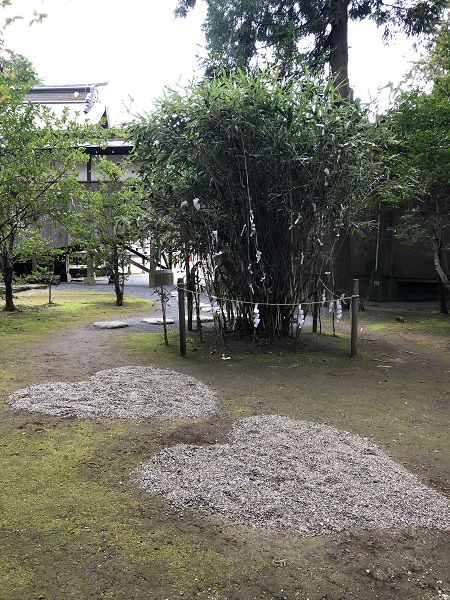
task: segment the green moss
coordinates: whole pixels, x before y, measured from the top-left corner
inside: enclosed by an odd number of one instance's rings
[[[180,343],[178,330],[170,329],[168,333],[169,344],[165,345],[163,332],[140,333],[126,332],[113,342],[120,346],[121,350],[136,358],[158,362],[177,364],[182,364],[187,360],[191,363],[196,363],[216,365],[223,364],[221,358],[222,353],[230,357],[232,364],[268,366],[279,366],[288,367],[298,364],[335,363],[343,358],[347,359],[350,353],[350,335],[341,331],[337,337],[325,332],[320,335],[314,335],[307,333],[300,338],[296,347],[293,340],[270,343],[253,343],[252,339],[229,338],[225,347],[221,348],[212,330],[203,332],[203,340],[198,332],[190,332],[186,342],[187,350],[185,357],[180,357]]]
[[[108,493],[104,488],[93,483],[86,484],[81,481],[77,473],[77,469],[81,463],[89,459],[92,449],[92,438],[94,434],[95,424],[87,421],[77,423],[76,427],[65,429],[35,428],[32,432],[25,429],[15,429],[9,432],[2,432],[2,464],[0,470],[0,485],[3,491],[4,506],[0,516],[0,526],[20,530],[24,529],[42,533],[55,532],[67,528],[68,521],[76,515],[83,520],[83,515],[90,514],[93,519],[109,519],[117,511],[118,499],[115,494]],[[119,422],[110,435],[120,434],[121,427]],[[105,515],[105,502],[109,509]],[[64,490],[63,494],[58,495],[58,490]]]
[[[7,555],[4,551],[0,549],[0,580],[5,599],[6,598],[26,598],[26,593],[36,576],[36,574],[31,569],[23,567],[20,560]]]
[[[436,310],[430,307],[408,307],[377,306],[373,307],[369,307],[359,318],[362,324],[370,330],[375,331],[405,332],[430,334],[448,340],[450,336],[450,320],[447,315],[443,315]]]
[[[146,540],[139,538],[138,553],[133,559],[147,565],[155,561],[159,563],[166,574],[167,579],[175,589],[180,589],[188,598],[197,589],[213,582],[220,582],[224,573],[230,574],[233,569],[233,560],[205,545],[203,538],[197,535],[183,535],[174,527],[169,526],[152,533]]]
[[[163,333],[157,332],[139,333],[125,332],[117,342],[124,351],[134,354],[145,356],[149,360],[157,359],[155,360],[170,361],[177,360],[179,356],[179,342],[178,331],[170,330],[168,334],[169,345],[165,344]]]
[[[0,574],[4,598],[31,597],[29,590],[33,588],[33,581],[42,581],[45,559],[56,565],[73,562],[74,573],[82,576],[75,562],[94,561],[95,565],[106,557],[111,561],[142,569],[144,565],[157,573],[165,573],[165,585],[181,589],[186,593],[212,579],[220,579],[220,574],[230,567],[230,561],[212,549],[205,548],[201,536],[182,534],[174,525],[155,520],[151,529],[144,529],[139,519],[133,515],[138,505],[135,495],[122,489],[129,486],[129,474],[123,473],[124,465],[112,464],[112,472],[104,474],[98,482],[86,477],[86,464],[98,459],[96,448],[103,437],[110,451],[125,443],[124,426],[120,423],[111,423],[105,428],[94,422],[84,421],[74,422],[69,420],[67,428],[47,428],[37,425],[1,432],[0,486],[2,490],[2,510],[0,516],[0,536],[15,537],[15,548],[22,547],[22,557],[16,558],[7,551],[8,545],[3,542]],[[34,562],[37,566],[37,573],[30,567]],[[148,505],[152,506],[152,498],[148,495]],[[124,481],[119,481],[120,469]]]
[[[0,311],[0,337],[13,336],[17,339],[26,337],[29,342],[44,334],[65,326],[67,327],[92,320],[100,317],[117,318],[126,311],[144,310],[155,303],[144,299],[131,297],[126,299],[123,307],[115,307],[113,296],[103,292],[89,293],[88,297],[80,293],[59,292],[54,295],[55,303],[50,305],[45,302],[45,294],[37,293],[23,297],[26,303],[17,302],[18,311],[12,312]]]

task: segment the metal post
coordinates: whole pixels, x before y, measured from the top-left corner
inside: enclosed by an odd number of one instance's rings
[[[186,332],[185,309],[185,291],[184,282],[182,278],[177,280],[178,298],[179,320],[179,326],[180,348],[180,355],[185,357],[186,353]]]
[[[353,279],[353,283],[351,305],[351,356],[352,358],[356,357],[357,353],[358,322],[359,298],[359,279]]]
[[[312,331],[313,333],[317,333],[317,328],[319,308],[319,304],[318,285],[319,275],[315,273],[314,278],[314,294],[313,299],[314,297],[313,312],[313,320]]]

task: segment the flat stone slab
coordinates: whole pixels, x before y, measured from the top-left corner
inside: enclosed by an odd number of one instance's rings
[[[200,316],[200,322],[212,322],[214,321],[214,317],[211,315],[201,313]],[[196,322],[197,318],[195,314],[193,316],[193,322]],[[186,314],[186,322],[188,318],[188,317]]]
[[[162,317],[158,317],[156,318],[146,318],[141,320],[145,323],[152,324],[163,324],[163,319]],[[173,319],[167,318],[166,320],[166,324],[173,324],[175,321]]]
[[[128,323],[121,321],[110,321],[108,322],[97,322],[93,323],[93,326],[97,328],[104,329],[110,329],[123,328],[128,327]]]
[[[200,315],[200,318],[201,322],[214,322],[214,316],[210,315]]]

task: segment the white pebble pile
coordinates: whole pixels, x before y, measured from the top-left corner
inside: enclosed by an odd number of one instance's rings
[[[72,383],[66,382],[50,382],[21,389],[9,396],[8,401],[13,408],[66,417],[73,416],[80,418],[180,418],[185,419],[206,417],[216,412],[216,401],[214,393],[205,385],[192,377],[171,370],[140,366],[129,366],[99,371],[84,381]]]
[[[237,421],[232,428],[230,443],[211,446],[177,445],[156,454],[149,463],[143,466],[138,476],[139,483],[149,492],[160,495],[175,509],[196,509],[226,518],[236,524],[290,531],[302,536],[331,534],[351,528],[388,528],[420,526],[450,530],[449,502],[445,497],[425,486],[412,474],[391,459],[369,440],[327,425],[302,421],[279,415],[251,417]]]

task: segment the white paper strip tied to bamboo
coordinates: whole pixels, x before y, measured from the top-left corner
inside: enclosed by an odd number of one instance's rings
[[[219,307],[215,298],[212,298],[211,301],[211,308],[213,315],[217,314],[219,311]]]
[[[298,327],[301,329],[303,326],[305,322],[305,318],[301,303],[298,306]]]
[[[258,304],[256,304],[253,311],[253,322],[255,329],[257,328],[260,322],[259,311]]]

